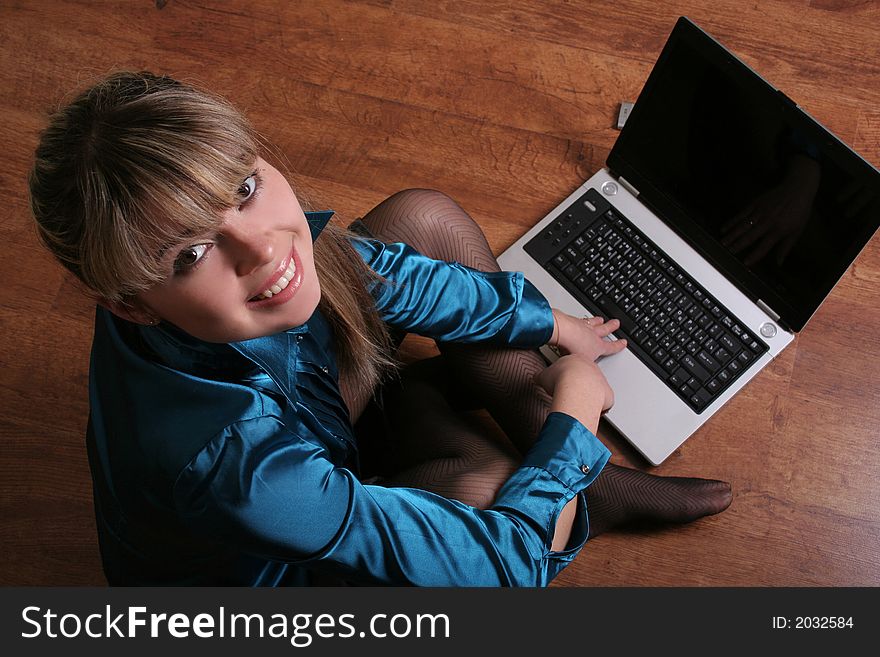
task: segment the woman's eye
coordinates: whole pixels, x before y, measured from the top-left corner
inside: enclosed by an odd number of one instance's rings
[[[238,189],[238,195],[241,202],[244,203],[252,197],[257,188],[256,174],[252,174],[244,180]]]
[[[198,244],[187,247],[180,252],[174,262],[174,268],[175,272],[183,272],[192,268],[198,264],[210,247],[210,244]]]

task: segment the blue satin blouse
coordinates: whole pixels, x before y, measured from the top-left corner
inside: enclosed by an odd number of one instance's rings
[[[589,535],[584,490],[599,473],[611,454],[585,426],[565,414],[551,413],[521,466],[504,485],[491,509],[480,510],[423,490],[366,485],[359,480],[358,448],[338,386],[332,332],[318,311],[306,324],[275,335],[229,344],[211,344],[197,340],[168,324],[151,327],[131,324],[98,307],[90,370],[90,416],[87,438],[100,547],[108,583],[123,585],[218,585],[287,586],[327,581],[324,576],[357,583],[434,586],[546,585],[576,556]],[[377,285],[372,291],[381,317],[391,326],[446,341],[481,342],[533,348],[549,340],[554,322],[548,303],[520,273],[486,273],[424,257],[406,245],[357,238],[354,249],[389,285]],[[581,498],[569,548],[559,553],[549,550],[558,512],[577,494]],[[308,213],[315,237],[333,213]]]

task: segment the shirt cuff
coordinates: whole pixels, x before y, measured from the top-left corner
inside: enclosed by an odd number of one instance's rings
[[[530,519],[532,526],[539,530],[540,539],[548,556],[569,561],[576,555],[587,539],[589,528],[586,501],[583,491],[594,481],[610,458],[610,452],[593,433],[577,420],[565,413],[555,412],[549,414],[536,442],[526,455],[521,468],[515,472],[500,490],[493,508],[505,508]],[[564,506],[576,495],[580,496],[577,514],[567,549],[562,552],[548,552],[559,514]]]
[[[528,281],[521,272],[510,272],[515,284],[521,288],[520,299],[518,306],[511,319],[503,330],[510,346],[527,348],[532,347],[539,347],[547,343],[552,336],[555,320],[549,303],[533,284]]]
[[[597,476],[610,458],[610,452],[598,438],[580,422],[567,414],[559,412],[554,412],[549,414],[536,442],[526,455],[522,466],[540,467],[546,470],[567,487],[579,492],[588,486]]]

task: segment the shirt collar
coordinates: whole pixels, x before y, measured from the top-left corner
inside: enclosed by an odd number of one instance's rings
[[[315,241],[334,214],[334,211],[330,210],[324,211],[312,211],[304,213],[309,224],[312,238]]]

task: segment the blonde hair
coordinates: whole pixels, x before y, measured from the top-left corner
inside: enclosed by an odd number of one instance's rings
[[[169,274],[162,252],[192,234],[202,234],[218,229],[223,212],[237,203],[236,192],[251,171],[263,143],[245,117],[225,99],[168,77],[145,73],[121,72],[110,76],[84,91],[53,116],[38,145],[29,181],[32,213],[41,239],[61,263],[101,299],[125,303],[127,299],[165,280]],[[351,377],[355,385],[373,386],[391,363],[389,331],[377,314],[367,287],[379,279],[353,250],[348,232],[329,224],[315,244],[315,260],[323,291],[320,308],[330,322],[339,345],[338,354],[341,375]]]

